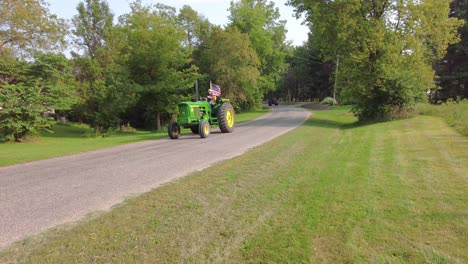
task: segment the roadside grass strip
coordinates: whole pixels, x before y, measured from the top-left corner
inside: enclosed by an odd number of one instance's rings
[[[53,125],[52,129],[55,133],[43,132],[30,142],[20,143],[0,143],[0,166],[4,166],[28,162],[38,160],[62,156],[119,145],[160,138],[164,137],[165,133],[153,133],[149,131],[143,131],[115,133],[108,137],[89,137],[85,135],[92,133],[93,130],[88,126],[74,123],[70,123],[65,125],[57,124]]]
[[[255,119],[270,112],[270,108],[264,107],[263,108],[255,111],[245,112],[237,114],[236,113],[235,119],[235,121],[238,125],[238,123],[242,123],[250,121]]]
[[[447,126],[441,118],[420,115],[410,119],[358,126],[346,107],[316,112],[304,125],[243,155],[180,179],[118,205],[108,212],[94,213],[81,222],[65,225],[16,243],[0,253],[0,263],[170,263],[190,262],[239,263],[354,263],[358,262],[385,263],[468,263],[468,140]]]
[[[92,137],[88,136],[94,131],[88,126],[69,122],[64,125],[58,123],[53,125],[52,129],[54,133],[44,132],[30,142],[20,143],[0,143],[0,166],[4,166],[57,157],[110,147],[148,140],[153,140],[168,137],[166,126],[161,132],[136,130],[131,132],[117,132],[113,133],[109,136],[101,137],[102,136]],[[241,113],[236,116],[236,123],[240,123],[249,121],[259,117],[269,112],[269,109],[261,109],[263,110]],[[182,133],[191,133],[190,129],[183,129]]]

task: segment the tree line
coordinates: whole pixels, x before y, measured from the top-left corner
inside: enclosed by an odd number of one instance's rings
[[[396,118],[410,112],[416,102],[427,100],[427,92],[438,90],[437,94],[459,95],[462,82],[466,86],[466,26],[461,27],[466,16],[466,5],[463,1],[435,0],[375,0],[371,1],[349,0],[324,1],[289,0],[288,4],[296,8],[298,18],[303,14],[310,29],[309,40],[301,46],[294,47],[286,39],[285,21],[280,19],[279,10],[273,2],[265,0],[239,0],[231,2],[229,21],[225,27],[214,25],[205,17],[186,5],[180,9],[160,4],[145,5],[138,0],[130,4],[130,12],[116,19],[105,0],[84,0],[77,5],[75,15],[69,22],[49,12],[47,0],[3,0],[0,7],[0,138],[18,141],[38,129],[50,129],[50,124],[40,114],[54,109],[56,116],[64,116],[70,120],[90,124],[98,134],[123,125],[159,130],[175,116],[178,102],[193,98],[195,80],[203,87],[208,87],[211,80],[222,87],[223,97],[230,98],[237,112],[260,108],[264,97],[278,97],[293,101],[304,101],[336,95],[340,102],[354,104],[353,111],[360,120]]]
[[[439,89],[433,90],[430,96],[431,102],[436,103],[450,99],[468,98],[468,15],[468,1],[462,0],[455,0],[450,3],[450,12],[449,16],[460,19],[465,21],[464,25],[457,30],[460,36],[460,42],[450,45],[447,50],[447,53],[443,59],[436,62],[435,67],[437,77],[436,80]]]
[[[224,28],[211,24],[209,20],[187,5],[178,10],[170,6],[160,4],[144,5],[139,0],[131,3],[129,13],[115,18],[106,0],[84,0],[76,6],[77,13],[70,22],[51,14],[46,0],[4,0],[0,8],[0,27],[1,47],[0,72],[1,106],[1,133],[9,139],[18,141],[36,128],[48,128],[48,123],[37,114],[54,109],[56,114],[71,120],[90,124],[98,132],[104,132],[123,124],[160,130],[176,112],[177,103],[194,97],[194,84],[197,79],[204,94],[211,80],[221,86],[224,97],[230,98],[239,112],[260,107],[264,94],[277,89],[281,73],[286,69],[285,58],[291,47],[286,41],[285,21],[280,20],[278,8],[271,2],[264,0],[244,0],[231,2],[229,24]],[[69,59],[64,55],[65,47],[70,53]]]
[[[289,74],[302,76],[297,83],[299,88],[311,82],[306,79],[313,74],[317,76],[314,80],[316,86],[333,91],[341,102],[353,105],[352,111],[361,121],[374,120],[384,120],[408,116],[412,111],[416,103],[427,101],[428,95],[436,91],[441,91],[439,86],[444,85],[442,90],[453,89],[443,82],[444,76],[436,79],[436,63],[444,60],[449,44],[453,50],[454,45],[460,41],[460,28],[464,23],[467,7],[465,1],[440,0],[374,0],[370,1],[348,0],[325,1],[319,0],[290,0],[289,3],[295,7],[298,15],[304,14],[311,30],[306,60],[306,64],[302,64]],[[454,48],[459,52],[458,57],[466,65],[466,52],[459,48]],[[321,77],[324,73],[330,77],[323,80],[333,80],[333,86],[323,84]],[[300,73],[304,70],[311,72],[307,77]],[[320,65],[314,63],[321,60],[324,64]],[[330,74],[328,62],[333,68]],[[466,69],[457,68],[466,74]],[[460,78],[454,76],[453,70],[451,78]],[[320,56],[318,61],[316,54]]]

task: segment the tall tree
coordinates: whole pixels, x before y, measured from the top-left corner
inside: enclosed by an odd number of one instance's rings
[[[282,74],[286,69],[285,59],[287,54],[286,32],[285,25],[286,21],[279,20],[280,16],[279,10],[272,1],[260,0],[241,0],[236,2],[232,1],[230,8],[230,25],[237,28],[243,33],[247,33],[250,39],[252,45],[258,56],[260,63],[261,78],[258,84],[261,92],[264,94],[277,88]]]
[[[71,70],[70,62],[62,55],[51,53],[36,53],[34,59],[28,63],[21,63],[21,71],[16,81],[9,84],[4,83],[0,85],[0,120],[0,138],[19,142],[24,140],[24,138],[40,129],[50,129],[50,124],[41,116],[45,112],[53,109],[68,110],[76,101],[76,97],[73,96],[75,82]]]
[[[197,76],[195,67],[190,66],[190,51],[182,45],[187,36],[177,24],[177,18],[174,10],[166,6],[144,6],[139,2],[134,2],[131,6],[131,12],[121,21],[127,43],[124,53],[127,58],[126,67],[129,75],[129,79],[140,87],[138,104],[136,109],[144,118],[147,125],[160,131],[163,117],[167,119],[175,112],[177,103],[182,98],[186,99]]]
[[[48,52],[50,53],[36,53],[34,57],[34,61],[28,64],[24,72],[24,76],[22,82],[30,86],[34,86],[40,88],[39,92],[45,95],[44,106],[51,110],[69,110],[78,100],[76,92],[76,85],[75,78],[72,74],[72,66],[70,61],[62,54],[56,54]]]
[[[305,13],[310,25],[314,44],[321,50],[325,60],[340,60],[340,69],[338,82],[342,98],[355,103],[353,111],[360,120],[393,118],[404,115],[410,111],[416,102],[424,100],[428,90],[434,87],[434,71],[432,67],[435,60],[442,58],[448,45],[458,40],[456,32],[461,23],[458,19],[452,18],[448,19],[450,0],[377,0],[371,1],[349,0],[324,1],[318,0],[307,1],[302,0],[290,0],[289,3],[294,6],[299,14]]]
[[[433,92],[432,97],[433,101],[446,100],[450,98],[456,99],[457,97],[468,98],[468,1],[462,0],[455,0],[450,4],[451,10],[450,16],[465,20],[464,26],[458,30],[459,32],[461,40],[460,42],[449,46],[446,56],[438,62],[436,69],[436,74],[440,76],[438,83],[441,89]]]
[[[102,0],[85,0],[85,2],[80,2],[77,7],[78,14],[74,16],[72,20],[75,27],[72,31],[75,36],[75,41],[80,47],[84,49],[86,55],[93,59],[98,59],[99,53],[105,49],[107,37],[113,26],[113,15],[110,10],[108,3]]]
[[[287,61],[290,66],[284,77],[283,84],[280,91],[283,97],[293,101],[304,101],[312,99],[322,99],[327,96],[331,96],[333,91],[333,87],[330,81],[330,77],[332,69],[330,62],[323,62],[319,51],[309,42],[304,44],[301,46],[295,47],[292,55],[287,57]]]
[[[122,60],[121,51],[125,45],[124,38],[121,31],[115,28],[113,24],[113,15],[106,0],[86,0],[77,5],[78,14],[74,16],[72,20],[75,27],[72,31],[75,36],[75,41],[84,51],[83,56],[74,52],[75,62],[75,67],[74,72],[80,82],[80,86],[78,90],[82,99],[82,104],[74,109],[74,113],[79,120],[87,122],[93,126],[96,132],[105,132],[110,129],[119,125],[122,120],[121,116],[133,102],[134,92],[131,85],[126,77],[128,75],[124,69],[120,64],[119,60]]]
[[[208,20],[203,16],[199,14],[189,6],[185,5],[180,9],[177,19],[178,24],[182,27],[186,35],[186,39],[184,43],[188,48],[192,50],[202,44],[207,38],[211,30],[212,26]]]
[[[0,107],[2,108],[0,111],[0,140],[21,142],[28,136],[37,131],[43,129],[50,130],[50,125],[46,119],[42,118],[41,113],[47,110],[46,98],[46,94],[41,93],[41,88],[36,86],[26,86],[22,84],[6,84],[0,86]]]
[[[58,94],[58,89],[48,89],[53,82],[57,84],[55,76],[48,76],[45,71],[41,79],[35,73],[30,71],[34,65],[38,65],[41,60],[38,55],[33,59],[33,54],[40,54],[44,51],[60,49],[64,43],[64,38],[66,31],[65,22],[49,12],[46,2],[41,0],[2,0],[0,4],[0,138],[8,140],[21,141],[27,136],[40,129],[48,129],[50,126],[46,119],[42,118],[41,114],[49,108],[59,104],[59,100],[54,100],[54,95]],[[52,58],[59,55],[48,53]],[[57,68],[53,65],[49,64],[52,70]],[[56,84],[53,88],[59,88]]]
[[[47,51],[60,49],[65,42],[64,38],[66,33],[66,26],[65,21],[50,13],[45,0],[2,0],[0,3],[0,52],[2,56],[32,56],[33,52],[38,51]]]
[[[200,54],[200,63],[201,71],[208,74],[208,79],[213,81],[222,86],[223,96],[231,99],[238,110],[246,110],[254,108],[261,104],[261,100],[263,94],[258,87],[260,74],[259,70],[259,61],[255,51],[251,46],[249,38],[247,34],[240,32],[236,27],[231,27],[225,30],[215,27],[206,44],[203,48]]]

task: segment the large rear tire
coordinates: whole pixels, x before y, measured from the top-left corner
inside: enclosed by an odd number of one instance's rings
[[[180,126],[176,123],[178,122],[173,121],[169,123],[168,128],[168,134],[171,139],[178,139],[178,138],[180,134]]]
[[[199,124],[199,134],[201,138],[206,138],[210,133],[210,124],[205,120],[201,120]]]
[[[229,133],[233,131],[235,123],[235,113],[233,108],[231,104],[229,103],[223,103],[220,107],[218,113],[218,119],[220,130],[224,133]]]

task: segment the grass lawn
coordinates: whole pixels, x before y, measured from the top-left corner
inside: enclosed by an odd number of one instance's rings
[[[19,242],[0,253],[0,260],[9,263],[172,263],[177,262],[268,263],[351,263],[360,262],[383,263],[468,263],[468,139],[453,131],[440,117],[420,116],[409,119],[363,126],[354,126],[355,119],[345,107],[332,110],[315,112],[312,118],[302,126],[241,156],[163,186],[139,197],[130,199],[111,210],[76,224],[59,227],[27,240]]]
[[[93,138],[84,136],[93,131],[88,126],[70,123],[66,125],[54,125],[53,128],[54,133],[43,132],[40,137],[35,138],[33,142],[23,143],[0,143],[0,166],[4,166],[55,157],[103,148],[146,140],[152,140],[160,138],[167,137],[167,132],[160,132],[142,131],[118,133],[113,134],[109,137],[99,137]],[[236,122],[240,123],[252,120],[264,114],[270,112],[268,108],[257,111],[242,113],[236,115]],[[183,132],[189,133],[189,130]]]

